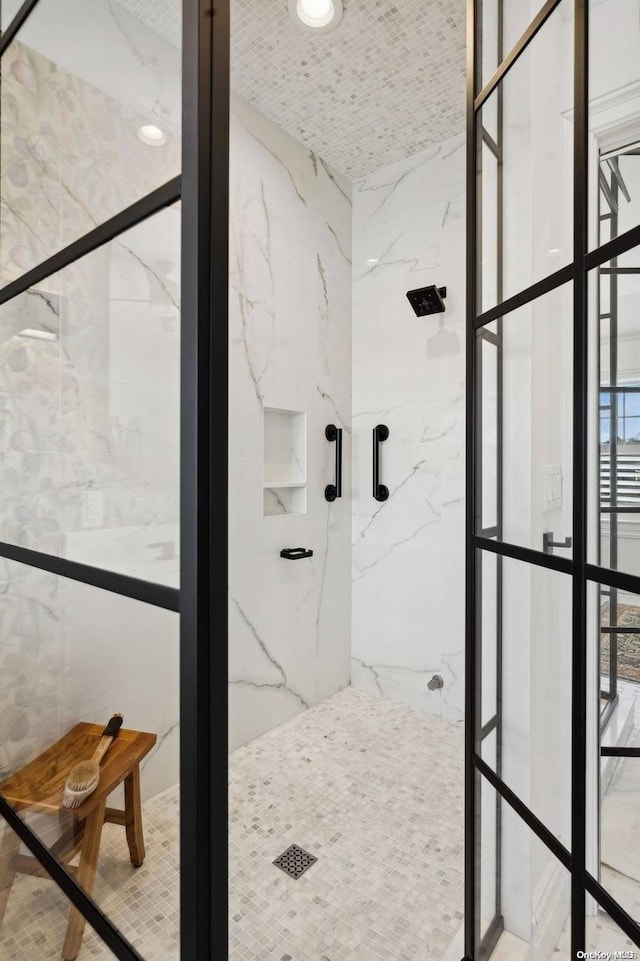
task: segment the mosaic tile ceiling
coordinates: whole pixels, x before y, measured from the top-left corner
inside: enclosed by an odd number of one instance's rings
[[[464,130],[465,0],[344,0],[345,13],[336,31],[318,36],[300,30],[288,14],[288,0],[232,0],[232,89],[352,180],[458,133]],[[120,0],[121,4],[176,44],[179,40],[179,20],[176,0]]]

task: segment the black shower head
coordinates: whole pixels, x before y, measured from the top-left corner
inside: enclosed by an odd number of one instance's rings
[[[406,295],[417,316],[422,316],[444,312],[445,308],[443,300],[446,296],[446,287],[438,287],[432,285],[427,287],[409,291]]]

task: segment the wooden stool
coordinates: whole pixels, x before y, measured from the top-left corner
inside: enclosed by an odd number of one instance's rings
[[[89,895],[93,895],[103,823],[108,822],[118,824],[125,828],[131,863],[136,867],[142,865],[145,855],[142,822],[140,784],[140,763],[157,742],[154,734],[122,729],[102,762],[99,786],[78,808],[69,809],[62,807],[62,795],[69,771],[77,763],[91,757],[101,737],[104,724],[79,723],[60,740],[33,761],[0,784],[0,792],[16,811],[31,811],[58,817],[63,835],[49,848]],[[31,874],[46,878],[50,877],[34,857],[20,854],[20,839],[6,824],[0,848],[0,924],[4,917],[12,884],[16,873]],[[84,916],[73,906],[70,912],[62,955],[63,961],[74,961],[81,947],[85,924]],[[125,810],[106,807],[107,796],[124,780]],[[68,863],[79,853],[80,857],[76,868]]]

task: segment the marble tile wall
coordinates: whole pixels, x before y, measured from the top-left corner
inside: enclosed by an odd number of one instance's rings
[[[464,139],[462,135],[377,172],[353,185],[353,460],[352,631],[352,683],[365,690],[391,696],[411,706],[457,720],[463,714],[464,582],[463,555],[464,523]],[[405,296],[407,291],[432,284],[447,287],[446,313],[417,319]],[[381,481],[390,488],[390,498],[381,504],[372,497],[372,428],[380,422],[389,426],[390,437],[382,446]],[[430,690],[428,685],[437,674],[444,686]]]
[[[6,304],[0,312],[0,539],[152,581],[178,585],[179,319],[180,209],[172,206]],[[5,283],[175,175],[179,169],[180,53],[117,5],[103,0],[43,0],[2,60],[2,154],[0,276]],[[4,561],[0,571],[3,605],[0,626],[0,775],[19,768],[79,720],[100,721],[120,709],[127,725],[157,732],[160,744],[146,766],[142,789],[147,797],[177,780],[178,660],[177,615]],[[137,136],[138,126],[151,121],[162,124],[168,140],[161,148],[148,147]]]
[[[233,97],[231,118],[230,411],[230,742],[233,749],[349,684],[350,589],[349,576],[350,540],[351,265],[351,186],[317,156],[237,97]],[[306,416],[306,513],[263,515],[263,407],[305,412]],[[324,497],[324,487],[333,481],[334,447],[324,437],[325,426],[331,422],[344,430],[343,498],[329,504]],[[311,547],[314,557],[293,563],[279,558],[282,547]]]

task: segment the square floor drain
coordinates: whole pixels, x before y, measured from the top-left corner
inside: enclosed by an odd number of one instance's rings
[[[293,844],[274,860],[273,864],[278,867],[287,874],[295,879],[300,877],[317,861],[316,857],[302,849],[297,844]]]

